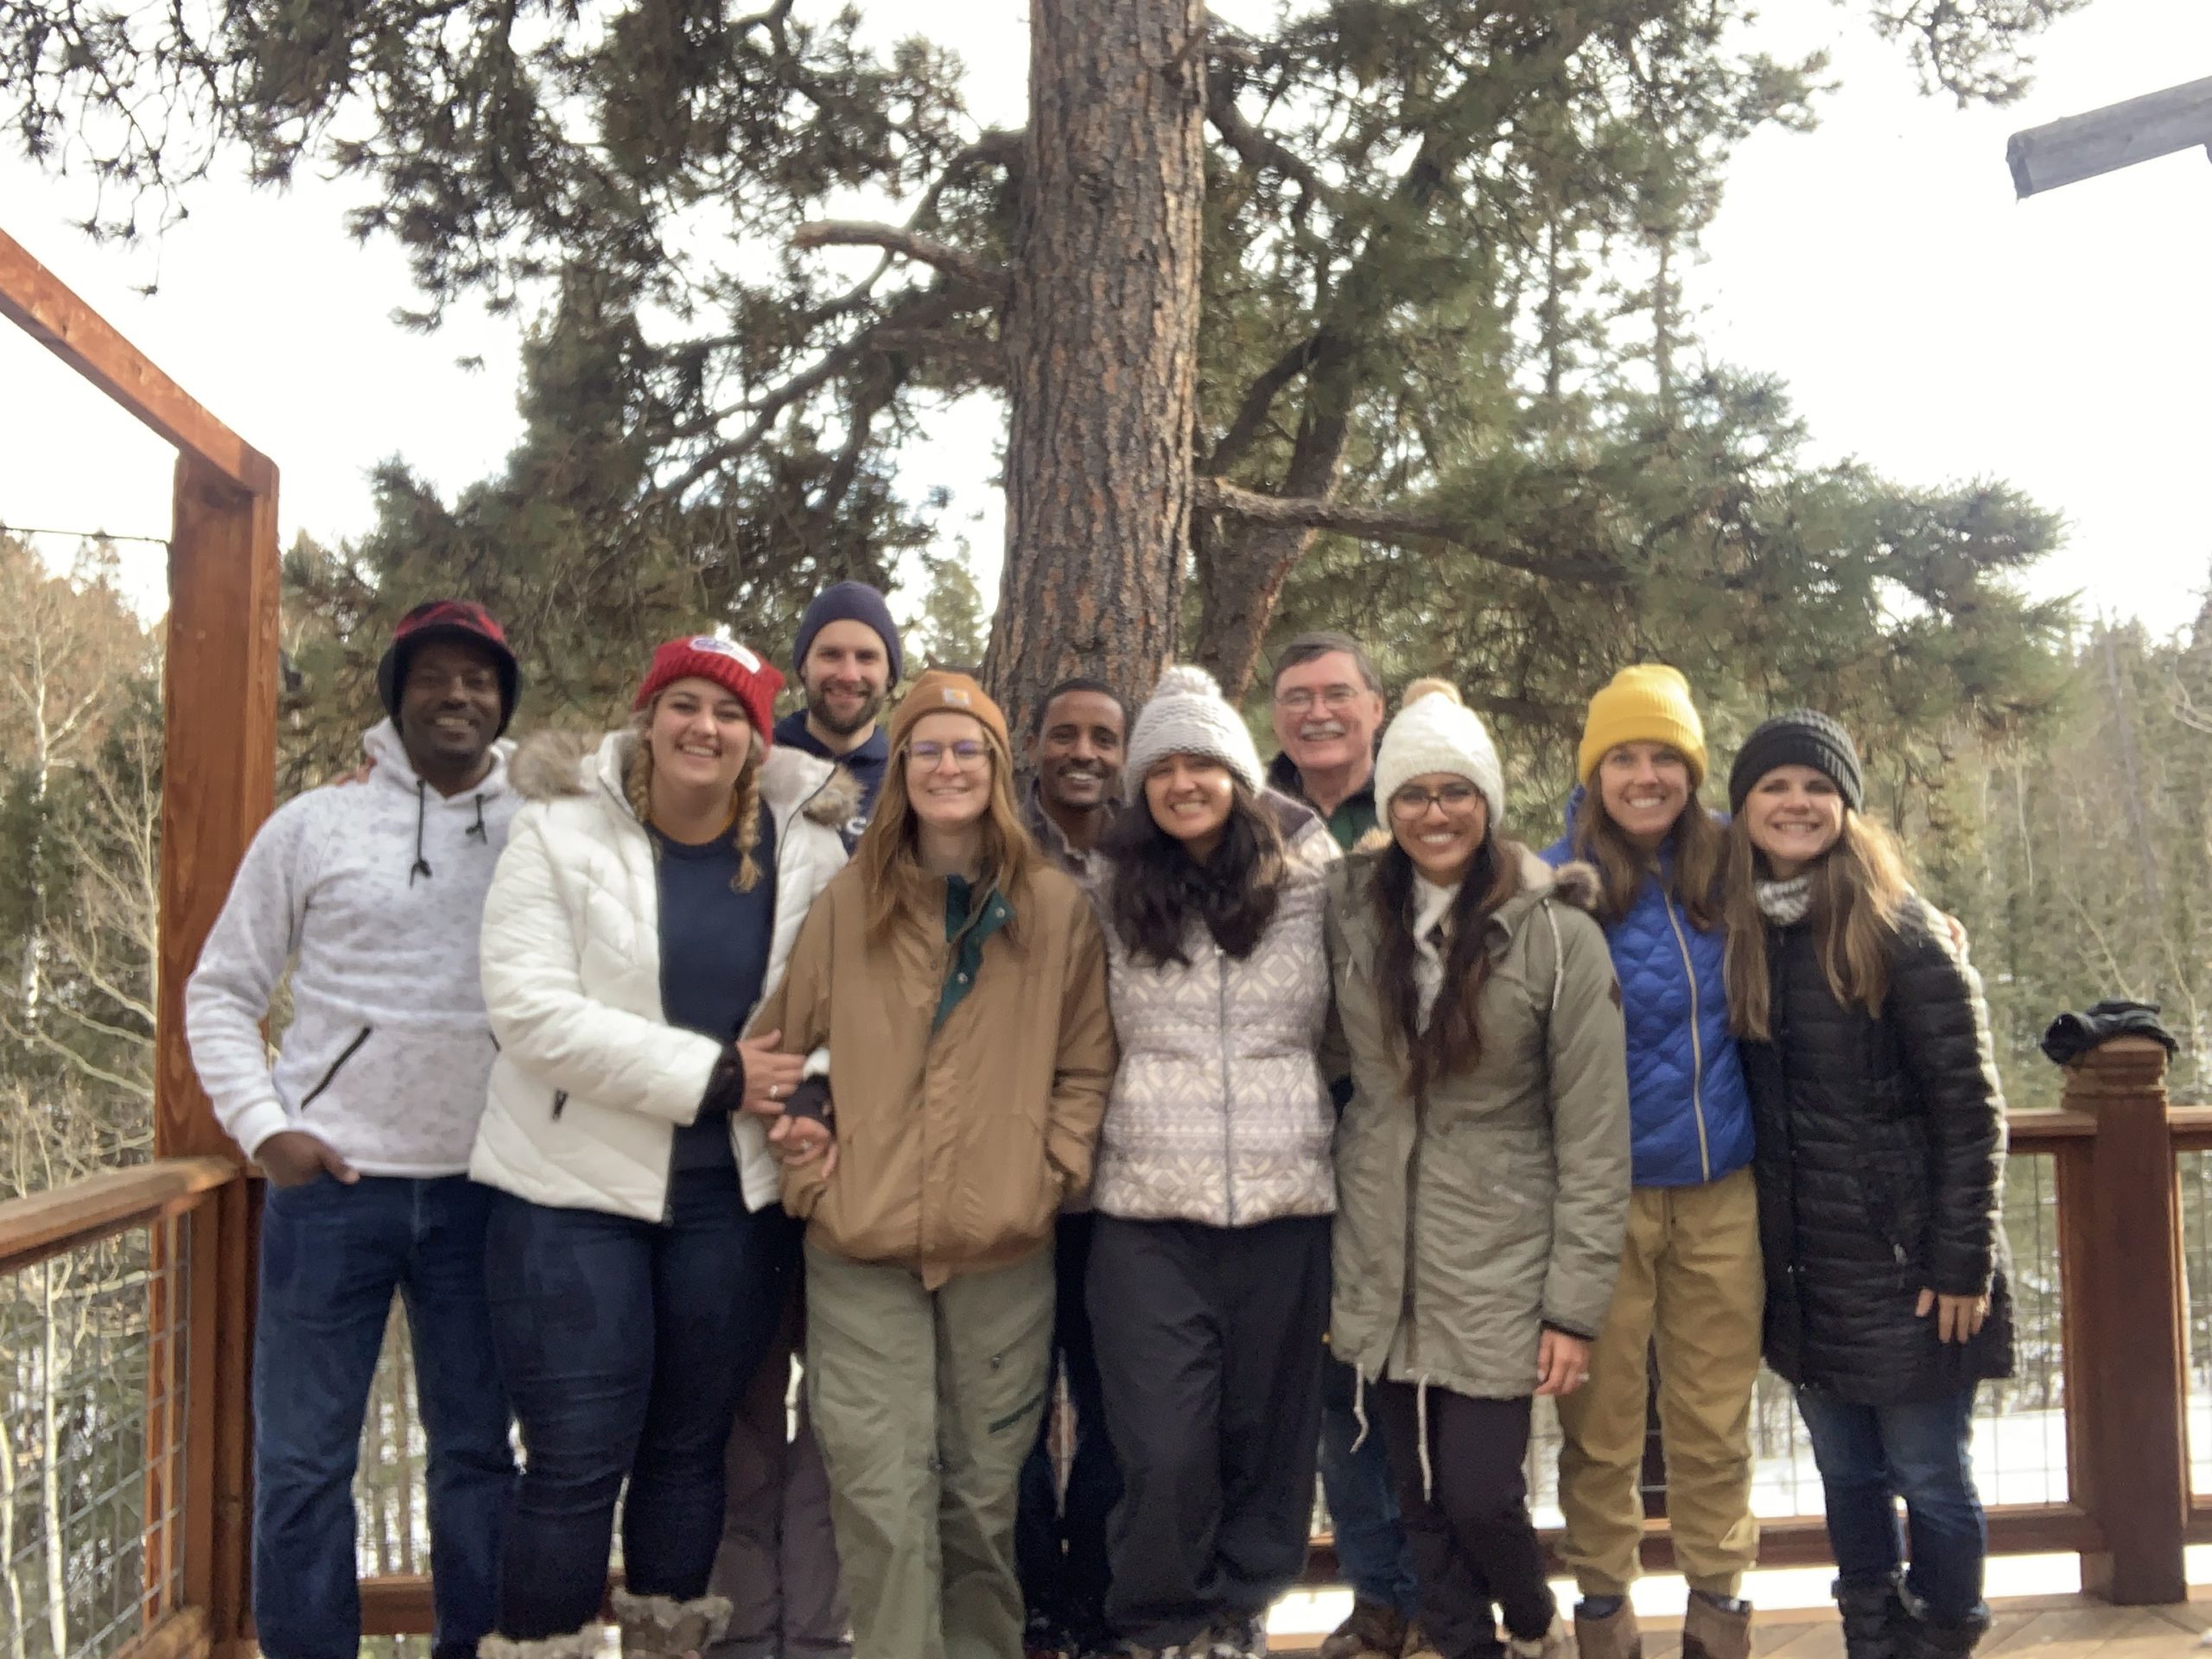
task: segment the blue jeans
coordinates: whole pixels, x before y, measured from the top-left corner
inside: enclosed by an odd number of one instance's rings
[[[733,1166],[678,1171],[671,1182],[666,1221],[653,1224],[588,1210],[544,1207],[505,1193],[495,1196],[485,1248],[493,1333],[526,1450],[524,1468],[506,1532],[499,1584],[499,1630],[518,1641],[573,1634],[600,1614],[619,1498],[628,1589],[685,1601],[705,1595],[724,1523],[725,1451],[741,1397],[774,1342],[797,1260],[798,1226],[779,1209],[747,1212]]]
[[[1122,1480],[1106,1430],[1103,1390],[1084,1293],[1093,1217],[1088,1213],[1062,1216],[1056,1225],[1054,1364],[1065,1365],[1075,1421],[1074,1449],[1065,1496],[1058,1491],[1049,1444],[1052,1414],[1047,1410],[1036,1445],[1021,1470],[1016,1538],[1017,1570],[1029,1616],[1046,1619],[1065,1634],[1104,1641],[1104,1601],[1109,1580],[1108,1519],[1122,1492]]]
[[[493,1627],[501,1534],[516,1480],[506,1402],[494,1361],[484,1279],[484,1233],[491,1192],[460,1176],[432,1179],[366,1177],[349,1186],[325,1175],[302,1186],[268,1190],[262,1224],[254,1365],[255,1460],[253,1611],[262,1651],[272,1659],[356,1659],[361,1643],[353,1486],[367,1401],[395,1292],[403,1299],[410,1323],[420,1415],[428,1444],[428,1502],[437,1659],[467,1659]]]
[[[1952,1627],[1980,1621],[1987,1615],[1982,1595],[1986,1538],[1984,1516],[1973,1478],[1969,1451],[1974,1391],[1972,1387],[1946,1400],[1885,1407],[1849,1404],[1813,1388],[1801,1386],[1796,1394],[1824,1485],[1827,1529],[1841,1582],[1869,1586],[1887,1583],[1906,1560],[1905,1536],[1900,1529],[1896,1503],[1902,1498],[1910,1534],[1909,1591],[1924,1604],[1929,1622]]]
[[[1382,1434],[1372,1431],[1354,1452],[1360,1431],[1353,1410],[1355,1371],[1332,1356],[1324,1366],[1322,1422],[1319,1467],[1341,1574],[1359,1600],[1394,1609],[1410,1620],[1419,1611],[1418,1585]]]

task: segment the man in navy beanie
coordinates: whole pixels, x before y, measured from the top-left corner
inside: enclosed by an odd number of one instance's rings
[[[707,1659],[850,1659],[847,1616],[830,1516],[828,1479],[802,1393],[795,1425],[786,1413],[793,1350],[803,1341],[803,1315],[795,1295],[776,1351],[763,1363],[742,1403],[728,1446],[725,1529],[710,1588],[734,1605],[728,1635],[705,1649]],[[882,594],[865,583],[846,580],[826,588],[808,605],[793,647],[795,677],[806,702],[775,725],[773,741],[843,766],[861,787],[858,810],[842,831],[849,851],[856,843],[877,798],[888,760],[888,743],[879,718],[903,668],[900,637]]]
[[[846,580],[824,589],[808,607],[799,625],[794,651],[795,677],[807,704],[776,725],[773,740],[846,767],[861,786],[860,809],[842,830],[849,850],[856,843],[877,799],[887,760],[887,743],[878,718],[904,667],[899,634],[882,594],[868,584]]]

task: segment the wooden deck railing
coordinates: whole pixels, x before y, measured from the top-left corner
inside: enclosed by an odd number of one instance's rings
[[[100,1312],[95,1363],[124,1354],[132,1389],[143,1385],[143,1403],[137,1414],[118,1414],[120,1430],[143,1436],[124,1450],[139,1454],[136,1535],[67,1541],[91,1558],[95,1571],[71,1582],[98,1609],[92,1631],[78,1630],[82,1609],[64,1608],[64,1650],[51,1659],[73,1659],[105,1633],[107,1652],[126,1651],[136,1659],[193,1659],[211,1653],[219,1620],[233,1631],[244,1629],[251,1280],[238,1270],[251,1261],[252,1216],[247,1183],[233,1162],[216,1157],[177,1157],[105,1172],[63,1188],[0,1203],[0,1278],[16,1287],[77,1257],[88,1277],[102,1247],[142,1232],[146,1237],[121,1255],[120,1292],[139,1306],[120,1310],[111,1295]],[[54,1373],[67,1364],[51,1343],[41,1358],[40,1387],[75,1398],[118,1379]],[[45,1655],[54,1645],[42,1614],[29,1650]],[[125,1521],[111,1503],[84,1519]],[[136,1586],[114,1581],[124,1571],[136,1571]],[[54,1288],[41,1286],[50,1309]]]
[[[2088,1591],[2123,1605],[2185,1600],[2184,1547],[2212,1539],[2212,1499],[2191,1495],[2188,1436],[2189,1329],[2177,1155],[2212,1149],[2212,1109],[2170,1109],[2164,1094],[2164,1052],[2154,1043],[2123,1039],[2069,1069],[2062,1109],[2012,1117],[2012,1158],[2052,1160],[2056,1198],[2067,1480],[2064,1501],[1992,1508],[1990,1546],[1996,1554],[2078,1553]],[[250,1354],[256,1186],[221,1159],[186,1157],[109,1173],[60,1191],[0,1203],[0,1277],[141,1228],[180,1258],[152,1283],[185,1286],[189,1311],[183,1339],[167,1338],[176,1308],[149,1310],[154,1344],[148,1385],[163,1402],[147,1419],[148,1516],[159,1517],[168,1497],[161,1483],[181,1480],[182,1529],[166,1528],[158,1550],[149,1540],[116,1539],[118,1559],[146,1549],[144,1618],[128,1645],[133,1659],[242,1655],[250,1636],[246,1598]],[[363,1584],[364,1622],[370,1635],[427,1633],[432,1608],[426,1579],[391,1576]],[[1816,1566],[1829,1558],[1817,1515],[1768,1520],[1760,1548],[1762,1566]],[[1648,1566],[1664,1570],[1672,1561],[1664,1519],[1653,1519],[1643,1549]],[[1336,1571],[1329,1539],[1317,1538],[1310,1579],[1326,1583]]]

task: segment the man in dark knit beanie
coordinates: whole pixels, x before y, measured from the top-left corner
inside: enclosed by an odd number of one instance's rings
[[[803,1340],[803,1313],[795,1295],[776,1351],[763,1363],[742,1405],[727,1448],[726,1526],[710,1588],[734,1604],[728,1637],[707,1649],[709,1659],[738,1659],[760,1652],[804,1653],[833,1659],[849,1655],[849,1621],[830,1516],[828,1479],[803,1394],[795,1427],[785,1414],[794,1345]],[[876,802],[890,749],[880,716],[904,667],[900,637],[882,594],[868,584],[846,580],[817,594],[802,618],[794,644],[795,677],[806,702],[775,725],[773,741],[843,766],[861,787],[859,810],[840,830],[849,851],[855,845]]]
[[[889,693],[901,676],[903,660],[899,632],[881,593],[867,584],[849,580],[834,584],[815,597],[802,617],[794,647],[794,671],[807,706],[785,717],[774,728],[774,741],[844,766],[861,787],[860,810],[842,830],[849,849],[856,843],[880,791],[889,752],[880,719]]]

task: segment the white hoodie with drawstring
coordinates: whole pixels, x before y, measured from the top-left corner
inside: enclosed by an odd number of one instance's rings
[[[311,1132],[365,1175],[431,1179],[467,1172],[496,1053],[480,980],[480,934],[486,897],[519,801],[507,783],[508,742],[494,745],[492,769],[479,785],[448,798],[417,776],[389,719],[364,738],[373,768],[365,783],[310,790],[282,806],[257,833],[186,990],[186,1028],[195,1069],[225,1129],[251,1158],[270,1135],[289,1129]],[[260,1025],[289,967],[293,1015],[272,1067]]]

